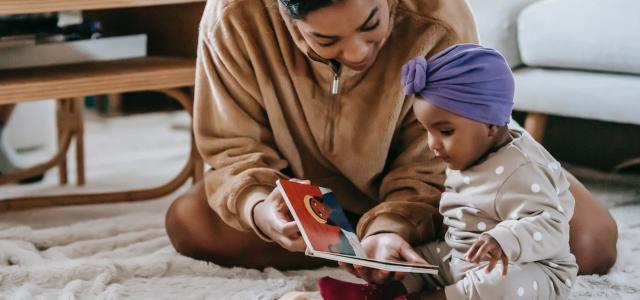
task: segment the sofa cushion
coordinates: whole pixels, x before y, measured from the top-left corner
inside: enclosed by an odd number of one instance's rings
[[[523,10],[518,20],[518,38],[521,58],[526,65],[629,73],[640,74],[640,0],[545,0],[534,3]]]
[[[514,71],[516,85],[514,109],[518,110],[540,112],[555,115],[633,124],[640,125],[640,78],[635,75],[551,69],[533,68],[522,68]]]
[[[469,4],[474,14],[476,21],[480,37],[480,43],[484,46],[496,49],[504,55],[511,67],[519,66],[522,63],[519,54],[516,36],[516,22],[519,15],[523,8],[532,3],[539,0],[469,0]]]

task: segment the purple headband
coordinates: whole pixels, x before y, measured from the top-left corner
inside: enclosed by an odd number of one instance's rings
[[[402,83],[406,94],[418,94],[425,100],[447,111],[477,121],[494,125],[503,126],[509,123],[513,106],[514,90],[514,81],[512,73],[504,57],[498,51],[473,44],[458,44],[450,47],[437,54],[427,61],[422,57],[414,58],[402,67]]]

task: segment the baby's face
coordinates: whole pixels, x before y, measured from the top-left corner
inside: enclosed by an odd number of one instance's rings
[[[428,132],[428,140],[429,146],[435,153],[435,155],[443,159],[450,169],[457,170],[464,170],[472,165],[493,147],[494,141],[494,136],[489,125],[472,120],[463,117],[449,112],[421,99],[416,99],[413,108],[416,116],[418,120]]]

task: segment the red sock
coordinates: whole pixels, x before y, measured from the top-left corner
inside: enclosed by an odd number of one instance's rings
[[[324,300],[358,300],[362,299],[373,300],[388,300],[392,299],[397,300],[409,300],[420,299],[414,297],[414,294],[407,295],[406,291],[400,282],[394,282],[387,284],[380,285],[374,284],[357,284],[338,280],[328,277],[324,277],[319,280],[320,292]]]

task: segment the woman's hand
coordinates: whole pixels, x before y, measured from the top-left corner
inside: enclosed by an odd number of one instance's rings
[[[294,252],[304,252],[306,248],[305,243],[300,233],[296,223],[293,219],[286,204],[283,199],[281,194],[276,187],[266,199],[255,206],[253,210],[253,216],[256,227],[264,234],[287,250]]]
[[[503,266],[502,275],[503,277],[507,275],[508,265],[508,259],[498,242],[491,236],[484,234],[486,235],[481,235],[471,247],[465,255],[465,260],[477,264],[485,257],[489,258],[489,263],[486,269],[487,273],[491,272],[500,260]]]
[[[362,240],[362,245],[367,254],[367,256],[374,259],[392,261],[402,261],[418,263],[426,263],[426,261],[413,250],[410,244],[403,239],[400,235],[393,233],[381,233],[367,237]],[[391,280],[401,280],[406,275],[403,273],[396,273],[343,263],[339,263],[340,267],[346,270],[352,274],[369,282],[381,284]]]

